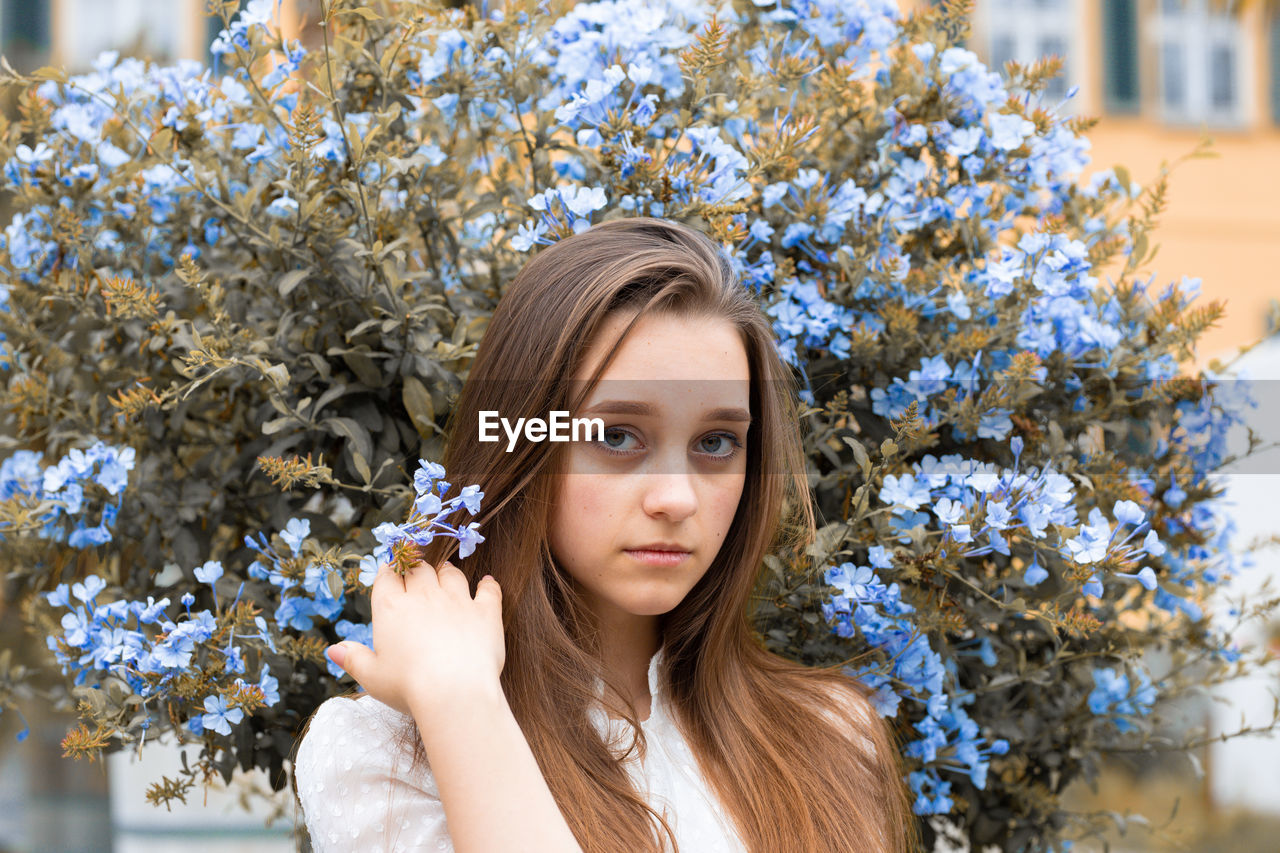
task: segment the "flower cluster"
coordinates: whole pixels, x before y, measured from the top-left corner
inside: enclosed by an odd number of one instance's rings
[[[274,650],[265,620],[261,616],[251,617],[256,633],[237,633],[249,610],[237,609],[244,586],[242,582],[236,597],[225,609],[191,611],[195,596],[187,592],[180,601],[185,611],[175,622],[168,613],[171,600],[148,597],[146,602],[120,599],[99,603],[107,583],[95,574],[78,583],[61,585],[44,597],[49,605],[67,610],[61,617],[61,634],[47,636],[47,644],[65,673],[73,676],[77,686],[92,678],[95,688],[110,676],[125,684],[138,701],[138,715],[128,726],[137,729],[141,741],[169,703],[186,699],[206,712],[191,714],[186,724],[193,734],[202,734],[206,728],[223,735],[231,735],[230,725],[240,722],[245,712],[278,703],[278,683],[263,662],[251,684],[246,679],[245,639]],[[221,564],[211,560],[195,570],[196,578],[214,589],[223,572]],[[194,678],[204,687],[191,694],[189,684]]]
[[[446,519],[462,508],[473,516],[479,512],[484,493],[475,485],[464,486],[458,495],[448,500],[442,499],[452,486],[444,478],[446,473],[442,465],[420,458],[420,466],[414,475],[415,500],[410,518],[403,524],[386,523],[375,528],[373,533],[379,544],[372,554],[361,561],[361,582],[367,585],[371,584],[378,564],[394,561],[396,544],[402,542],[426,546],[438,535],[452,536],[459,541],[459,556],[464,558],[473,554],[475,547],[485,539],[478,531],[479,523],[471,522],[465,526],[449,524]]]
[[[906,744],[905,753],[921,761],[925,769],[911,772],[908,780],[916,796],[915,811],[921,815],[945,814],[952,810],[951,783],[941,778],[940,770],[960,770],[968,774],[976,788],[985,788],[990,756],[1006,754],[1009,743],[1001,738],[988,743],[963,707],[968,696],[947,690],[948,677],[954,680],[955,668],[931,648],[929,639],[917,631],[910,618],[915,608],[902,601],[898,583],[885,586],[872,567],[847,563],[826,569],[823,579],[837,591],[822,606],[823,615],[839,636],[852,637],[856,632],[871,647],[883,653],[891,663],[888,672],[872,664],[852,673],[876,691],[872,701],[881,715],[891,717],[899,714],[899,703],[905,694],[920,702],[926,713],[914,726],[920,737]],[[871,558],[882,565],[888,559],[883,548],[876,546]],[[983,655],[990,655],[989,643]]]
[[[246,570],[250,578],[268,583],[278,604],[272,617],[277,630],[311,631],[318,621],[333,625],[338,636],[372,647],[372,634],[369,624],[339,618],[348,605],[347,591],[370,587],[381,565],[391,564],[406,572],[411,566],[399,564],[409,561],[416,552],[397,549],[399,544],[426,545],[439,535],[458,539],[460,557],[469,556],[483,539],[477,522],[450,524],[447,519],[463,509],[473,516],[479,512],[483,494],[476,485],[464,486],[459,495],[445,501],[441,498],[451,488],[442,465],[421,458],[413,482],[416,497],[410,517],[405,523],[384,523],[371,531],[378,543],[371,554],[360,556],[355,580],[359,586],[352,586],[339,568],[319,560],[309,559],[303,548],[311,532],[309,520],[292,518],[278,537],[287,550],[275,548],[263,535],[245,538],[245,545],[258,555]],[[339,677],[344,671],[326,657],[325,665],[332,676]]]
[[[1095,668],[1092,673],[1095,687],[1088,697],[1088,707],[1093,714],[1109,718],[1121,733],[1133,728],[1132,724],[1126,717],[1150,714],[1157,697],[1157,688],[1153,685],[1148,673],[1142,669],[1137,670],[1138,684],[1132,688],[1127,674],[1108,668]]]
[[[74,448],[55,464],[44,468],[42,452],[19,450],[0,462],[0,501],[11,501],[35,507],[30,523],[37,526],[36,535],[52,542],[66,542],[71,548],[84,549],[110,542],[130,471],[135,465],[135,451],[132,447],[115,448],[98,441],[86,450]],[[91,516],[98,519],[96,525],[89,522]],[[5,528],[0,525],[0,538]]]
[[[324,560],[310,537],[310,521],[293,517],[276,536],[249,538],[245,544],[258,554],[230,602],[219,599],[219,584],[227,576],[221,561],[211,560],[193,570],[192,577],[208,590],[214,607],[192,610],[197,597],[189,592],[180,597],[181,613],[171,618],[169,597],[136,602],[121,598],[101,603],[107,583],[95,574],[73,584],[64,583],[43,597],[49,605],[67,611],[60,615],[61,631],[47,637],[47,646],[75,685],[100,684],[110,676],[120,680],[139,701],[139,715],[127,725],[142,737],[160,718],[152,716],[176,703],[190,733],[198,736],[208,731],[226,736],[253,711],[279,703],[279,682],[270,672],[272,658],[283,667],[279,646],[289,637],[313,629],[316,620],[332,625],[338,636],[372,646],[370,625],[338,618],[346,605],[344,573]],[[468,485],[458,497],[442,502],[439,497],[449,489],[443,466],[422,459],[414,483],[417,495],[413,517],[403,525],[384,525],[375,532],[381,544],[360,562],[360,583],[367,586],[380,563],[392,560],[392,546],[401,540],[423,545],[437,535],[457,537],[465,557],[482,541],[476,523],[449,525],[444,519],[460,509],[477,514],[483,493]],[[277,598],[275,613],[265,617],[245,596],[246,587],[258,597]],[[329,673],[338,678],[343,671],[326,658]]]

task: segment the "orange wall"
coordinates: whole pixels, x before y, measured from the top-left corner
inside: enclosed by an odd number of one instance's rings
[[[1280,298],[1280,129],[1211,133],[1219,158],[1183,161],[1171,175],[1168,207],[1158,232],[1159,252],[1148,272],[1158,272],[1157,284],[1177,280],[1183,275],[1202,278],[1201,302],[1217,298],[1226,301],[1226,313],[1218,327],[1205,332],[1195,361],[1202,365],[1264,335],[1268,301]],[[1169,129],[1145,120],[1107,117],[1091,132],[1093,167],[1100,169],[1120,163],[1128,167],[1134,180],[1147,186],[1157,173],[1162,159],[1171,162],[1194,149],[1201,136],[1197,131]]]

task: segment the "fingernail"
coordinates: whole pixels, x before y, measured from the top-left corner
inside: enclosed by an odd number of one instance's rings
[[[345,649],[339,645],[333,645],[326,648],[326,653],[334,664],[341,667],[345,657]]]

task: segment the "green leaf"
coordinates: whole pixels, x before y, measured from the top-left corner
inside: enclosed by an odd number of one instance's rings
[[[870,478],[871,468],[871,464],[868,453],[862,443],[853,437],[847,436],[842,436],[842,440],[851,448],[855,461],[858,465],[865,480]]]
[[[286,297],[300,284],[307,279],[310,271],[306,269],[300,269],[291,271],[286,273],[277,280],[277,291],[281,297]]]
[[[357,350],[342,351],[342,359],[362,383],[372,388],[380,387],[384,380],[383,372],[367,353]]]
[[[69,79],[69,75],[65,69],[53,66],[44,66],[31,73],[31,77],[41,80],[49,80],[61,83],[67,83]]]
[[[842,520],[828,524],[816,531],[815,541],[804,549],[806,554],[824,560],[836,550],[848,529],[848,525]]]
[[[351,454],[353,465],[365,485],[370,485],[372,480],[372,474],[367,460],[363,455],[353,450]]]
[[[406,410],[420,436],[425,438],[439,431],[435,423],[434,405],[429,392],[420,380],[411,376],[404,379],[402,394],[402,400]]]
[[[853,519],[860,518],[867,513],[869,502],[870,491],[868,483],[865,483],[855,491],[853,502]]]
[[[318,399],[313,410],[313,417],[324,409],[327,405],[343,395],[352,391],[358,390],[362,390],[362,386],[355,386],[344,384],[338,384],[327,389]]]
[[[327,585],[332,598],[337,599],[341,598],[344,586],[342,576],[339,571],[329,570],[326,579]]]
[[[290,379],[290,375],[287,367],[283,364],[273,364],[263,372],[270,379],[277,389],[282,390],[288,386]]]
[[[1128,194],[1130,186],[1132,182],[1131,176],[1129,170],[1124,165],[1117,165],[1112,169],[1116,179],[1125,193]]]
[[[291,416],[286,416],[273,419],[263,424],[261,431],[263,435],[272,435],[280,431],[296,420]]]
[[[353,450],[367,459],[372,456],[373,447],[371,438],[368,431],[354,419],[346,417],[330,417],[321,421],[320,426],[333,434],[347,438],[354,446]]]

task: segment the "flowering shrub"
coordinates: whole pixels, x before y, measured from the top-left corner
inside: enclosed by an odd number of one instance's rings
[[[770,555],[754,620],[771,649],[812,664],[848,661],[898,727],[923,832],[1011,850],[1065,848],[1110,819],[1065,811],[1059,795],[1075,779],[1091,780],[1108,750],[1144,748],[1179,694],[1255,663],[1205,610],[1213,587],[1240,568],[1210,475],[1231,458],[1225,440],[1249,403],[1215,378],[1178,370],[1221,306],[1192,307],[1193,279],[1162,287],[1143,275],[1166,178],[1141,189],[1118,167],[1083,183],[1089,121],[1066,118],[1043,94],[1054,65],[1010,67],[1007,81],[963,47],[963,3],[904,17],[889,0],[724,3],[506,2],[452,10],[431,2],[323,3],[320,46],[310,51],[275,36],[270,0],[251,0],[215,41],[216,69],[189,62],[162,69],[106,53],[80,78],[49,69],[20,79],[19,118],[1,129],[0,151],[14,212],[0,249],[4,387],[0,407],[14,441],[0,478],[0,534],[6,554],[24,553],[9,581],[51,654],[43,666],[63,670],[87,724],[67,737],[68,752],[86,754],[170,732],[203,748],[187,778],[162,780],[148,793],[156,803],[184,795],[202,768],[265,767],[278,787],[295,730],[320,701],[342,688],[322,649],[340,637],[369,642],[366,586],[377,563],[407,552],[396,543],[444,534],[474,548],[481,534],[448,513],[479,508],[474,486],[445,502],[444,472],[424,461],[412,476],[404,460],[439,458],[442,425],[503,286],[536,249],[616,215],[656,215],[693,223],[717,239],[774,321],[780,353],[801,376],[811,484],[824,524],[808,552]],[[1169,673],[1149,672],[1145,649],[1165,649],[1175,662]],[[0,676],[0,702],[10,703],[21,683]],[[37,454],[74,460],[42,472]]]
[[[185,720],[186,730],[197,736],[209,731],[225,736],[250,713],[279,704],[279,682],[270,672],[270,659],[282,653],[275,642],[294,643],[294,632],[311,632],[315,618],[332,625],[336,635],[373,647],[370,625],[339,618],[346,604],[341,573],[309,540],[310,522],[293,517],[275,538],[278,549],[261,533],[244,541],[259,557],[245,569],[249,578],[272,586],[280,602],[269,619],[243,597],[248,580],[241,582],[231,603],[220,604],[217,584],[226,572],[219,561],[208,561],[193,571],[194,580],[209,588],[214,608],[191,612],[196,595],[186,591],[179,601],[186,612],[175,622],[167,617],[170,599],[98,602],[107,582],[94,573],[73,584],[62,583],[42,597],[53,607],[67,610],[60,618],[61,631],[48,635],[48,648],[77,687],[90,681],[91,690],[79,693],[91,704],[96,731],[83,726],[69,734],[65,745],[70,752],[83,753],[107,746],[111,733],[137,737],[140,749],[150,728],[164,718],[152,716],[153,709],[166,709],[168,721]],[[397,546],[401,543],[425,544],[438,535],[458,537],[464,557],[483,539],[474,524],[451,526],[445,519],[463,507],[471,514],[478,512],[483,493],[470,485],[449,502],[439,499],[449,488],[442,466],[423,460],[413,480],[417,496],[410,520],[402,524],[385,523],[373,531],[380,545],[360,560],[359,586],[369,587],[380,563],[391,563],[405,569],[414,552]],[[194,776],[167,781],[150,794],[155,801],[185,794],[194,783]],[[339,678],[344,671],[324,657],[329,674]],[[120,710],[110,707],[115,696],[124,696]],[[241,677],[250,669],[256,674],[254,684]]]

